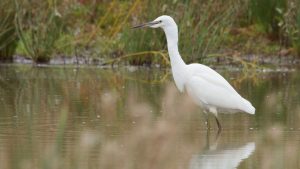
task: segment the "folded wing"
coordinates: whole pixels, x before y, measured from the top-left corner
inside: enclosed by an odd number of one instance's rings
[[[191,64],[187,66],[190,75],[186,80],[185,86],[190,95],[199,102],[219,108],[236,110],[240,110],[254,115],[255,109],[251,104],[251,103],[239,95],[235,90],[222,76],[212,69],[204,65],[198,64]]]

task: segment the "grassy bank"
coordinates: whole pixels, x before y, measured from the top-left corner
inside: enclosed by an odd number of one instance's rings
[[[1,19],[0,24],[0,60],[10,60],[15,55],[21,55],[29,58],[38,63],[48,63],[51,58],[58,57],[82,57],[97,61],[111,63],[118,58],[124,58],[131,64],[137,65],[158,63],[165,64],[166,48],[165,38],[162,31],[145,29],[141,30],[131,30],[132,25],[152,20],[158,16],[165,14],[173,16],[178,24],[180,33],[180,39],[179,44],[182,55],[187,62],[195,61],[206,62],[208,58],[216,56],[241,56],[249,54],[257,54],[265,56],[291,55],[300,56],[300,19],[299,2],[295,0],[251,0],[241,1],[231,0],[227,1],[211,0],[191,1],[193,0],[180,1],[167,0],[163,2],[156,0],[148,0],[142,1],[138,0],[126,1],[115,0],[111,1],[95,0],[65,0],[61,1],[53,0],[44,1],[34,0],[15,1],[3,0],[0,5],[6,7],[0,14]]]

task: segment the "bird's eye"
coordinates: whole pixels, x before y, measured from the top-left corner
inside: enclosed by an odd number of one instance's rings
[[[162,20],[160,20],[159,23],[162,23]]]

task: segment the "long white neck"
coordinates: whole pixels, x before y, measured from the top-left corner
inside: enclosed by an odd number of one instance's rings
[[[184,66],[186,65],[184,61],[182,59],[179,53],[178,48],[178,32],[177,25],[173,25],[171,26],[165,27],[164,30],[166,36],[167,42],[168,51],[171,63],[172,69],[175,65],[175,67],[180,66]]]
[[[182,59],[179,53],[178,48],[178,31],[177,26],[174,22],[175,25],[170,26],[166,27],[163,28],[166,35],[167,41],[168,51],[171,63],[172,72],[175,83],[178,89],[182,92],[184,91],[184,88],[186,76],[186,65],[184,61]]]

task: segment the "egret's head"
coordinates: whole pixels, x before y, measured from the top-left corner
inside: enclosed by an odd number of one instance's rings
[[[176,24],[172,17],[165,15],[163,15],[150,22],[135,26],[132,28],[152,27],[150,28],[159,28],[159,27],[164,29],[164,28],[169,26],[173,26],[175,25],[176,27]]]

